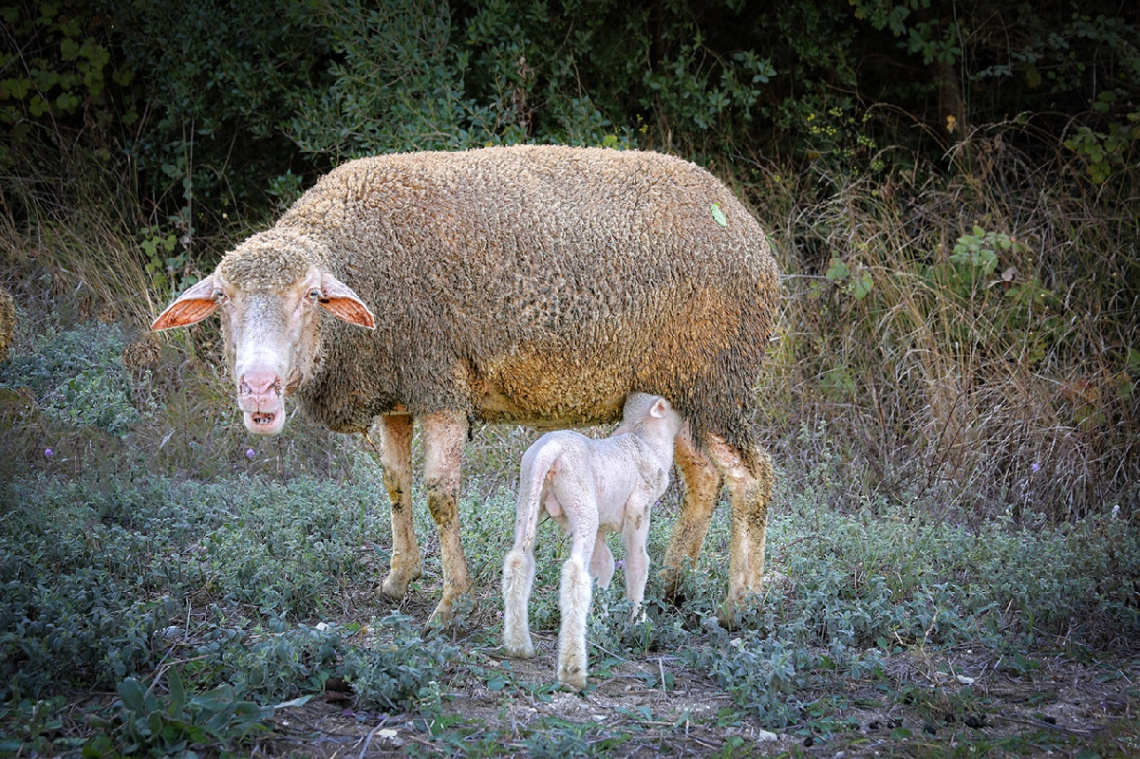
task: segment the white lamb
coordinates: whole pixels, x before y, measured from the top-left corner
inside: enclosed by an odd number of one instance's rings
[[[560,682],[579,690],[586,685],[588,666],[584,629],[591,601],[591,582],[595,576],[602,588],[608,587],[614,572],[614,558],[604,539],[607,533],[621,530],[626,551],[625,576],[626,594],[638,616],[648,575],[649,559],[646,548],[650,507],[667,489],[673,457],[673,441],[684,423],[667,399],[635,392],[625,402],[622,423],[609,438],[595,440],[570,430],[546,433],[525,452],[521,466],[514,545],[503,563],[504,645],[508,656],[530,659],[535,653],[528,626],[528,602],[535,576],[535,545],[538,522],[544,510],[572,535],[571,555],[562,567],[560,597],[561,629],[559,635],[557,678]]]

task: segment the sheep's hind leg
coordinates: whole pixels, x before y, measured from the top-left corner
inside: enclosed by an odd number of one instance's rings
[[[685,562],[695,563],[699,555],[713,516],[721,483],[721,474],[706,452],[696,448],[687,425],[675,439],[674,458],[682,479],[684,502],[680,514],[676,522],[664,557],[662,574],[666,598],[675,603],[679,601],[679,593]]]
[[[603,589],[607,588],[611,582],[615,571],[615,562],[612,552],[608,546],[605,533],[599,529],[596,534],[593,553],[590,565],[591,576],[597,579],[598,586]]]
[[[729,587],[727,597],[718,618],[723,626],[730,627],[735,624],[737,613],[749,596],[760,592],[763,584],[767,516],[774,480],[773,466],[769,454],[757,446],[752,462],[747,462],[722,439],[713,435],[708,435],[708,447],[711,455],[725,478],[729,490],[732,524],[729,564]]]
[[[428,623],[446,627],[453,622],[456,604],[469,590],[471,586],[461,540],[458,513],[458,502],[462,454],[468,427],[465,415],[459,412],[442,412],[423,417],[425,456],[425,480],[429,510],[436,524],[439,537],[443,575],[443,596]]]
[[[376,427],[379,433],[381,445],[380,460],[383,471],[383,482],[390,498],[390,509],[393,544],[389,572],[382,584],[382,593],[389,599],[400,599],[406,594],[409,584],[421,575],[421,556],[414,531],[412,504],[412,482],[411,447],[413,424],[411,415],[387,415],[381,417]]]

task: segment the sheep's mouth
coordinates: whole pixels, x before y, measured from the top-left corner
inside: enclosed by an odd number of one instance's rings
[[[245,412],[244,417],[245,426],[249,431],[263,435],[273,435],[282,431],[284,425],[285,417],[282,408],[275,411],[260,411]]]

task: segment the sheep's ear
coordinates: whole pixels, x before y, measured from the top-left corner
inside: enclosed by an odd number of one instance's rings
[[[320,306],[336,317],[352,324],[371,329],[375,327],[375,319],[373,314],[353,290],[330,274],[324,273],[321,278],[321,285],[322,295],[319,301]]]
[[[668,402],[665,398],[658,397],[654,402],[649,411],[650,416],[657,418],[664,418],[668,412],[670,407]]]
[[[203,320],[215,312],[222,305],[216,295],[217,289],[212,275],[201,280],[187,290],[164,310],[152,324],[150,329],[157,331],[188,326]]]

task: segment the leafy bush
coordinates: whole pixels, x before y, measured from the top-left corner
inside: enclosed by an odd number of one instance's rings
[[[73,330],[61,331],[53,325],[33,342],[31,352],[14,356],[0,367],[0,388],[29,387],[37,397],[39,406],[54,419],[75,426],[94,426],[113,434],[121,435],[153,409],[153,399],[141,398],[141,409],[135,405],[134,379],[121,360],[121,354],[128,341],[127,332],[121,327],[90,320]]]
[[[119,684],[118,690],[122,705],[121,716],[124,752],[130,754],[141,751],[157,755],[165,755],[191,753],[189,748],[209,746],[232,750],[234,744],[254,733],[267,730],[262,720],[269,715],[269,711],[252,702],[239,700],[232,686],[224,684],[200,694],[189,693],[177,669],[169,669],[167,673],[168,696],[160,697],[133,678],[127,678]]]
[[[4,483],[0,496],[4,503],[22,503],[22,509],[6,513],[0,524],[0,623],[0,675],[7,684],[4,695],[33,695],[67,678],[109,685],[154,664],[167,640],[155,634],[175,624],[184,611],[180,598],[199,593],[235,608],[247,603],[269,615],[313,614],[340,577],[355,573],[362,527],[371,532],[377,526],[360,524],[359,503],[377,501],[371,487],[322,485],[310,480],[288,487],[268,486],[251,479],[204,485],[130,475],[104,483],[55,482],[46,477]],[[250,662],[218,663],[239,669],[248,688],[276,695],[288,687],[263,676],[269,651],[256,646]],[[232,493],[236,489],[253,500],[236,512]],[[293,675],[304,680],[315,673],[301,670]],[[320,638],[310,644],[320,650]]]
[[[458,655],[458,649],[439,636],[424,639],[411,630],[414,620],[404,615],[393,613],[375,623],[376,641],[367,648],[353,648],[345,653],[343,670],[362,704],[389,710],[419,711],[431,713],[439,709],[443,692],[443,666]]]

